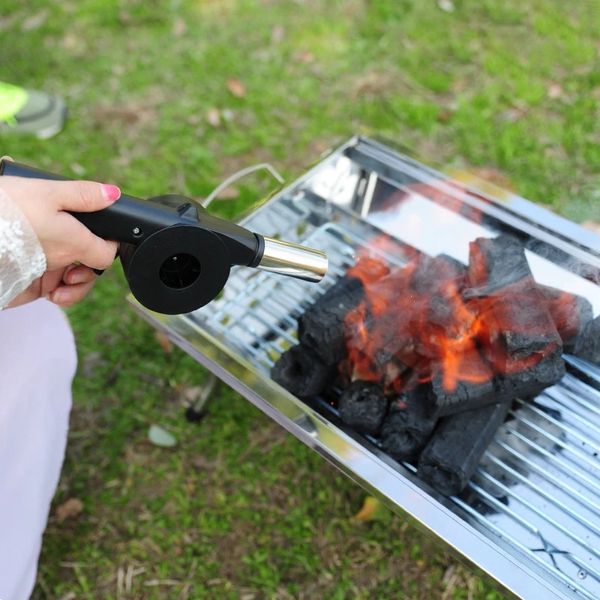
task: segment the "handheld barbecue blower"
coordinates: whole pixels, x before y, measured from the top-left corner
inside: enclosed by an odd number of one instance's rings
[[[171,194],[145,200],[122,194],[119,200],[106,209],[91,213],[71,213],[97,236],[119,242],[119,256],[131,291],[138,301],[148,309],[165,314],[178,314],[190,312],[205,305],[216,297],[226,284],[232,265],[243,265],[318,283],[329,268],[327,258],[323,252],[303,246],[274,239],[252,232],[239,225],[212,215],[187,197]],[[0,175],[56,180],[66,178],[4,159],[0,161]]]

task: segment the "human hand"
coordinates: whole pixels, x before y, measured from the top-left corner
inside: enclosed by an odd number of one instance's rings
[[[63,269],[74,263],[80,263],[88,267],[103,270],[109,267],[115,259],[118,243],[104,240],[95,235],[75,218],[66,211],[81,212],[94,212],[108,207],[120,197],[120,190],[116,186],[87,181],[55,181],[4,176],[0,178],[0,187],[22,211],[30,224],[38,239],[46,257],[48,271]]]
[[[86,266],[73,264],[65,268],[52,271],[46,271],[43,276],[37,279],[24,291],[16,297],[8,304],[7,308],[15,307],[45,297],[54,303],[64,308],[68,307],[84,299],[95,283],[96,275],[93,270]]]
[[[43,276],[34,281],[25,291],[11,301],[9,306],[17,306],[44,296],[62,306],[68,306],[84,298],[94,284],[95,276],[91,267],[104,270],[114,261],[118,244],[97,237],[76,219],[66,211],[91,212],[106,208],[120,196],[120,190],[114,186],[84,181],[48,181],[5,176],[0,178],[0,191],[4,191],[20,209],[27,219],[38,239],[46,257],[47,269]]]

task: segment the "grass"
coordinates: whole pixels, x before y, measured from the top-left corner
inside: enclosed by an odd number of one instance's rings
[[[593,0],[566,3],[555,0],[455,0],[453,12],[445,12],[432,0],[66,0],[59,2],[4,0],[0,22],[2,79],[62,93],[71,108],[68,130],[48,142],[6,136],[2,152],[62,174],[119,183],[131,194],[149,196],[171,191],[205,197],[224,175],[256,161],[270,160],[291,180],[328,147],[357,132],[377,134],[404,144],[426,159],[464,169],[482,168],[509,181],[524,195],[574,219],[599,219],[600,103],[600,6]],[[80,364],[68,453],[55,504],[76,496],[84,503],[83,514],[61,523],[52,517],[46,532],[35,598],[331,598],[501,598],[500,593],[399,517],[388,515],[367,524],[352,520],[363,499],[362,491],[226,387],[218,388],[207,419],[195,426],[182,419],[182,397],[206,376],[197,363],[179,351],[164,353],[150,329],[125,306],[123,277],[117,267],[102,277],[89,300],[69,311],[79,346]],[[239,188],[236,199],[213,204],[215,212],[230,217],[245,209],[267,189],[267,179],[258,176]],[[167,427],[180,441],[175,449],[150,446],[145,437],[151,422]],[[228,79],[240,79],[246,92],[238,98],[228,88]],[[219,123],[206,115],[218,111]]]

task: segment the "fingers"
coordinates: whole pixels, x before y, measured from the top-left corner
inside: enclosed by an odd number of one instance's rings
[[[105,270],[111,266],[115,259],[118,248],[117,242],[104,240],[89,232],[84,236],[81,237],[87,238],[87,243],[81,247],[78,253],[78,261],[94,269]]]
[[[58,305],[65,308],[70,306],[84,299],[94,285],[94,281],[72,285],[64,285],[60,286],[53,292],[49,296],[49,300]]]
[[[49,300],[62,307],[68,307],[84,299],[94,285],[96,277],[93,271],[88,267],[81,265],[71,265],[65,269],[62,278],[62,284],[59,284],[48,296]]]
[[[60,226],[64,234],[64,239],[69,240],[69,244],[64,260],[63,265],[76,261],[94,269],[106,270],[114,262],[118,248],[117,242],[105,240],[95,235],[72,216],[66,213],[60,214],[61,221]]]
[[[63,282],[68,285],[74,285],[84,283],[90,283],[95,281],[96,277],[95,273],[89,267],[81,265],[72,265],[66,269],[62,279]]]
[[[73,216],[69,212],[92,212],[108,208],[120,195],[120,190],[115,186],[88,181],[55,181],[3,176],[0,180],[1,187],[21,209],[38,239],[44,252],[49,270],[63,268],[73,262],[80,262],[97,269],[107,269],[114,260],[117,248],[115,242],[107,242],[96,236]]]
[[[60,210],[79,212],[93,212],[101,210],[109,206],[120,197],[121,193],[117,186],[89,181],[45,181],[56,207]]]

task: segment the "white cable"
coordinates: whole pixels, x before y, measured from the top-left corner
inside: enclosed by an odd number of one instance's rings
[[[209,195],[204,201],[199,203],[206,209],[218,195],[222,191],[240,179],[250,174],[259,170],[267,170],[280,184],[284,184],[284,179],[274,167],[268,163],[260,163],[242,169],[234,173],[218,185]]]

